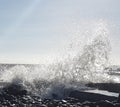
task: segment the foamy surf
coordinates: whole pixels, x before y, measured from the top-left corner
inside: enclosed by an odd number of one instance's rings
[[[109,56],[111,48],[109,39],[109,30],[106,25],[105,21],[100,21],[100,23],[98,22],[97,28],[93,28],[92,33],[90,31],[90,33],[94,38],[86,44],[83,47],[82,51],[78,48],[76,52],[73,56],[71,56],[71,52],[64,60],[59,61],[59,59],[53,63],[49,64],[29,65],[19,65],[19,64],[6,68],[5,67],[2,73],[1,71],[0,79],[2,80],[3,84],[6,83],[13,83],[17,84],[19,83],[24,85],[31,93],[38,94],[42,97],[44,96],[44,97],[48,95],[52,92],[50,91],[56,90],[58,94],[66,88],[77,88],[82,87],[81,84],[85,84],[90,82],[97,83],[111,82],[115,82],[118,80],[116,80],[110,75],[105,71],[105,68],[109,66]],[[71,47],[71,48],[75,48],[76,47]],[[74,46],[74,42],[73,45]]]

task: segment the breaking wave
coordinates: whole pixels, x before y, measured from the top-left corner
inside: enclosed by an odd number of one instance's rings
[[[82,51],[78,49],[82,48],[78,48],[77,52],[74,56],[70,57],[70,56],[63,60],[58,62],[47,65],[48,64],[32,65],[16,65],[8,68],[4,68],[4,70],[1,74],[1,81],[5,82],[21,84],[21,83],[33,94],[38,94],[42,97],[50,96],[50,93],[53,92],[59,93],[59,90],[63,92],[65,88],[82,88],[84,83],[93,82],[108,82],[113,81],[114,83],[114,79],[110,77],[111,76],[106,73],[105,69],[109,64],[109,57],[111,48],[109,38],[109,31],[104,24],[105,23],[100,23],[98,27],[91,35],[94,35],[94,38],[86,44],[83,47]],[[59,96],[62,97],[61,93]],[[74,48],[76,47],[71,47]]]

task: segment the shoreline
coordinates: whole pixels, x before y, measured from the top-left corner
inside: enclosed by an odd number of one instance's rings
[[[120,97],[118,96],[115,97],[115,96],[104,95],[104,93],[94,93],[95,90],[93,88],[92,92],[87,92],[84,90],[85,91],[75,90],[76,89],[70,91],[69,95],[64,98],[61,99],[57,99],[57,94],[56,96],[53,92],[53,97],[52,99],[46,98],[42,99],[38,96],[32,95],[29,93],[28,92],[24,87],[19,84],[9,84],[8,86],[1,88],[0,97],[0,106],[3,107],[120,107]],[[111,85],[110,83],[109,85]],[[90,91],[89,89],[88,91]]]

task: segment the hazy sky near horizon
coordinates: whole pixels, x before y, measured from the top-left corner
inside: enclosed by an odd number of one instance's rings
[[[111,39],[112,43],[112,58],[113,64],[120,64],[120,41],[119,43],[120,37],[120,0],[0,0],[0,63],[39,63],[41,59],[44,55],[46,57],[47,55],[55,57],[53,56],[58,53],[59,53],[59,51],[66,43],[71,36],[74,36],[74,32],[79,32],[83,30],[86,22],[89,24],[89,22],[99,20],[101,19],[109,22],[112,30]],[[76,26],[80,26],[81,27],[76,27]]]

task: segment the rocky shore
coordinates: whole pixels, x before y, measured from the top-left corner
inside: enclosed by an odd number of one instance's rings
[[[93,93],[78,91],[77,90],[71,91],[71,93],[66,98],[60,99],[42,99],[38,96],[32,95],[29,94],[25,88],[19,85],[13,84],[10,85],[5,87],[1,89],[0,94],[0,107],[120,107],[120,98],[118,97],[109,96]]]

